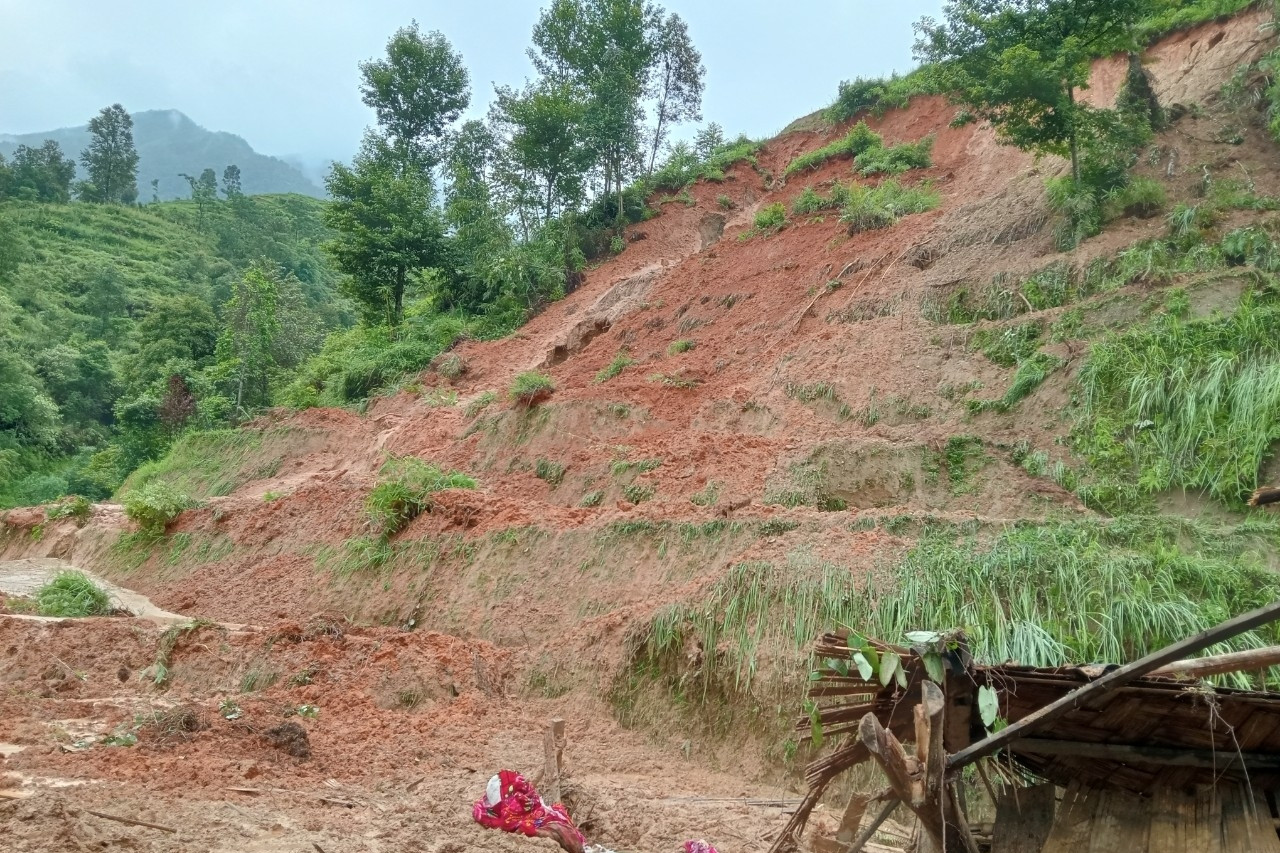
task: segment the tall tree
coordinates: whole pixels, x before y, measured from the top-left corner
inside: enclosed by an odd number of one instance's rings
[[[641,123],[644,115],[640,102],[648,88],[657,48],[655,34],[660,30],[660,9],[644,0],[553,0],[535,26],[530,57],[536,69],[553,83],[570,86],[584,101],[583,139],[599,164],[606,193],[614,189],[618,197],[618,217],[622,216],[621,194],[624,181],[633,176],[643,162]]]
[[[81,152],[81,162],[88,172],[88,180],[81,185],[80,194],[82,199],[95,202],[131,204],[137,199],[138,191],[136,179],[139,157],[134,146],[132,118],[124,108],[118,103],[102,109],[99,114],[90,120],[88,128],[92,137],[89,146]]]
[[[687,24],[674,12],[663,21],[656,35],[656,70],[654,76],[655,124],[648,168],[652,174],[659,149],[669,133],[671,125],[687,121],[700,121],[703,84],[706,71],[699,52],[693,45],[688,33]]]
[[[208,208],[217,201],[217,179],[215,171],[211,168],[205,168],[198,178],[185,173],[179,173],[179,176],[188,182],[191,192],[191,197],[197,206],[198,216],[197,227],[203,229],[205,217]]]
[[[66,158],[56,140],[48,139],[38,149],[21,144],[15,151],[11,169],[11,193],[14,197],[37,201],[63,203],[70,200],[72,183],[75,176],[75,164],[73,160]]]
[[[694,151],[699,160],[705,161],[714,153],[726,144],[726,140],[722,128],[718,123],[712,122],[696,133],[694,143]]]
[[[264,265],[255,265],[233,284],[231,297],[224,309],[224,329],[217,342],[218,371],[230,379],[236,415],[243,416],[253,409],[270,404],[270,384],[273,373],[279,366],[295,366],[300,356],[292,348],[293,342],[285,332],[284,317],[297,312],[285,309],[288,301],[297,302],[301,294],[295,278],[290,282],[276,270]],[[291,322],[290,332],[297,331]]]
[[[222,177],[222,191],[225,197],[230,201],[235,201],[243,196],[241,180],[241,171],[237,165],[232,164],[225,167]]]
[[[593,151],[584,143],[587,108],[567,84],[544,81],[541,86],[529,86],[520,92],[504,87],[497,88],[492,114],[496,126],[505,135],[504,182],[514,190],[514,201],[527,237],[534,223],[547,221],[557,212],[571,207],[581,200],[585,175],[592,163]],[[539,212],[532,217],[525,216],[530,206]]]
[[[471,102],[469,76],[461,57],[440,32],[421,33],[416,22],[397,30],[388,42],[385,58],[368,60],[359,64],[362,80],[361,91],[365,104],[374,109],[387,141],[403,155],[434,160],[439,156],[438,143],[448,126],[456,120]]]
[[[441,215],[435,204],[430,174],[415,160],[404,160],[392,144],[374,132],[369,132],[351,167],[336,162],[325,183],[333,200],[325,211],[325,221],[337,234],[325,247],[337,265],[348,276],[343,285],[349,295],[364,307],[366,319],[398,327],[403,317],[406,292],[416,272],[429,268],[452,270],[450,252]]]
[[[978,117],[990,121],[1003,141],[1032,151],[1070,157],[1074,181],[1081,182],[1080,149],[1106,133],[1109,121],[1077,98],[1078,91],[1088,87],[1091,59],[1132,46],[1134,25],[1150,7],[1150,0],[947,0],[941,23],[926,17],[917,24],[916,58],[938,64],[939,81]]]

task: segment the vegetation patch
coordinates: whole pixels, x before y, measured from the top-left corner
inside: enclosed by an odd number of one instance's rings
[[[508,393],[509,398],[520,405],[528,407],[536,404],[549,397],[555,391],[555,384],[551,377],[543,373],[535,371],[520,373],[513,381]]]
[[[147,483],[140,488],[128,492],[122,497],[126,516],[137,524],[142,534],[153,537],[162,537],[168,525],[183,511],[196,505],[188,496],[167,483],[158,481]]]
[[[869,150],[884,146],[882,137],[866,125],[865,121],[860,121],[842,138],[814,151],[803,154],[791,161],[784,171],[784,179],[798,172],[815,170],[830,160],[839,157],[855,158]]]
[[[848,200],[842,210],[840,221],[846,225],[850,234],[892,226],[904,216],[926,212],[937,207],[941,201],[940,195],[928,182],[907,188],[894,179],[887,179],[873,189],[856,184],[850,187]]]
[[[432,497],[436,492],[447,489],[475,489],[476,480],[460,472],[445,472],[434,465],[412,456],[390,457],[380,470],[378,483],[366,498],[364,506],[368,525],[375,536],[385,539],[400,531],[420,514],[430,510],[433,502]]]
[[[594,382],[603,383],[620,375],[626,368],[634,363],[634,359],[625,350],[619,352],[609,364],[596,373]]]
[[[566,466],[560,463],[542,458],[538,458],[535,465],[535,475],[546,482],[553,488],[559,485],[563,480],[566,470]]]
[[[916,169],[924,169],[932,166],[932,150],[935,140],[934,136],[928,136],[915,143],[903,143],[891,146],[877,146],[866,149],[855,157],[854,166],[864,177],[878,174],[897,175]]]
[[[696,344],[693,340],[685,339],[678,339],[670,344],[667,349],[668,355],[678,355],[689,351],[695,348]]]
[[[66,518],[74,519],[77,526],[83,526],[88,520],[92,513],[92,503],[84,497],[73,495],[64,500],[50,506],[46,508],[46,517],[50,522]]]
[[[63,571],[36,591],[35,598],[38,613],[43,616],[72,618],[109,615],[113,609],[108,594],[81,572],[75,571]]]

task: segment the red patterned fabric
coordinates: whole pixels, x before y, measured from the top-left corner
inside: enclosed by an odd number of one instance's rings
[[[684,848],[687,853],[718,853],[714,847],[702,840],[692,840],[684,842]]]
[[[550,824],[557,824],[564,827],[582,844],[585,840],[580,832],[573,824],[563,804],[547,805],[522,776],[514,771],[501,770],[496,778],[498,785],[496,802],[490,802],[492,789],[473,806],[473,818],[484,827],[534,837],[539,835],[539,831]]]

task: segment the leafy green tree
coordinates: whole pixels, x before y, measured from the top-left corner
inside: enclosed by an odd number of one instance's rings
[[[84,200],[101,203],[132,204],[138,197],[137,172],[139,157],[134,146],[133,133],[133,120],[127,111],[118,103],[103,109],[89,121],[88,128],[92,137],[89,146],[81,152],[81,162],[88,172],[88,179],[81,186],[79,195]]]
[[[583,139],[600,168],[605,193],[617,192],[617,217],[622,218],[622,191],[624,182],[638,171],[643,158],[641,151],[643,110],[640,102],[648,89],[657,49],[656,33],[660,30],[660,9],[642,0],[555,0],[543,11],[533,33],[534,48],[529,52],[536,69],[553,84],[570,86],[584,101]]]
[[[13,197],[35,201],[65,203],[71,199],[71,188],[76,169],[74,161],[65,157],[56,140],[48,139],[37,149],[22,144],[16,149],[10,170],[12,175],[10,192]]]
[[[718,123],[712,122],[695,134],[694,151],[699,161],[706,161],[714,153],[727,143],[722,128]]]
[[[151,204],[158,204],[160,200],[158,195],[159,179],[154,177],[150,182],[152,193]]]
[[[359,63],[362,78],[361,91],[365,104],[374,109],[388,142],[406,157],[435,159],[439,139],[470,103],[470,81],[461,57],[440,32],[421,33],[416,22],[398,30],[388,41],[385,58]]]
[[[55,445],[60,427],[60,418],[56,404],[49,397],[40,381],[10,341],[0,347],[0,448],[16,440],[20,446],[51,448]]]
[[[656,35],[655,112],[655,125],[648,167],[648,172],[652,174],[659,149],[669,133],[671,125],[687,121],[700,121],[703,86],[706,70],[699,51],[694,47],[688,33],[687,25],[677,14],[671,14],[662,23]]]
[[[58,407],[62,419],[68,428],[75,426],[77,433],[73,438],[76,445],[95,443],[105,438],[105,427],[110,421],[113,402],[118,391],[115,373],[111,365],[107,345],[101,341],[74,341],[58,343],[37,353],[33,360],[35,371],[47,393]]]
[[[186,180],[190,187],[192,200],[197,204],[197,217],[198,227],[203,229],[205,218],[207,211],[217,200],[217,179],[215,171],[211,168],[205,168],[198,178],[185,173],[179,173],[179,176]]]
[[[13,177],[13,173],[3,155],[4,154],[0,154],[0,201],[11,195]]]
[[[325,212],[325,221],[337,234],[325,247],[339,269],[348,276],[343,285],[345,292],[363,306],[367,319],[397,327],[403,318],[405,294],[416,273],[431,268],[454,269],[442,217],[436,205],[429,173],[415,160],[404,160],[385,138],[369,131],[351,167],[336,162],[325,183],[333,200]]]
[[[236,414],[243,415],[250,409],[266,405],[270,402],[270,377],[275,364],[273,353],[281,328],[278,312],[279,289],[276,276],[260,266],[249,269],[233,286],[231,299],[224,308],[225,326],[216,346],[219,365],[225,365],[232,379]]]
[[[527,236],[538,221],[546,222],[558,212],[574,206],[581,200],[584,190],[584,178],[593,161],[593,151],[584,143],[587,107],[567,84],[544,81],[541,86],[530,86],[521,92],[500,86],[492,111],[494,122],[505,136],[503,171],[504,182],[513,192],[513,201]],[[538,215],[528,216],[529,209],[538,210]]]
[[[1106,118],[1077,98],[1077,93],[1088,86],[1091,59],[1133,46],[1133,27],[1150,7],[1150,0],[947,0],[941,23],[926,17],[917,24],[916,57],[938,65],[939,82],[978,117],[991,122],[1003,141],[1035,152],[1070,157],[1074,182],[1081,183],[1081,149],[1106,134]]]
[[[240,169],[237,165],[232,164],[225,167],[222,177],[222,191],[227,200],[231,201],[235,201],[241,198],[243,194]]]

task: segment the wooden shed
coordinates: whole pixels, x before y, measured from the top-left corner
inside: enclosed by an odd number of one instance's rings
[[[807,767],[808,795],[771,848],[771,853],[796,850],[809,815],[832,783],[852,767],[872,759],[883,771],[889,786],[879,795],[855,795],[845,812],[837,837],[817,840],[821,851],[856,853],[896,808],[917,819],[916,850],[1009,853],[1141,853],[1280,852],[1280,694],[1212,687],[1197,679],[1202,675],[1263,668],[1280,660],[1280,649],[1190,659],[1182,658],[1280,615],[1280,601],[1128,665],[1049,668],[974,663],[960,634],[927,648],[905,647],[834,632],[821,638],[814,649],[821,666],[810,688],[811,712],[796,724],[800,737],[821,737],[825,751]],[[995,810],[983,827],[971,820],[958,781],[963,771],[979,778]],[[892,663],[870,675],[867,657]],[[1000,719],[990,732],[983,716]]]

